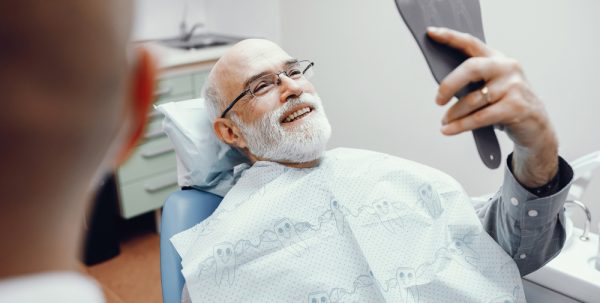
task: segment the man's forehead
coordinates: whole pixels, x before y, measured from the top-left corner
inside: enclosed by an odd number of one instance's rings
[[[245,40],[234,46],[219,62],[218,66],[221,82],[225,87],[225,89],[240,86],[249,78],[259,73],[271,71],[277,71],[280,67],[293,58],[275,44],[267,40],[251,39]]]
[[[250,76],[256,73],[274,68],[278,68],[287,61],[291,59],[289,55],[276,45],[253,49],[249,49],[241,54],[234,66],[238,72],[242,75]]]

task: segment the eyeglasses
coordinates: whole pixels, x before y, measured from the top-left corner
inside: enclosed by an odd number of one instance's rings
[[[223,112],[220,118],[224,118],[227,113],[232,109],[235,104],[249,93],[252,97],[258,97],[263,96],[271,92],[277,86],[281,83],[280,75],[283,74],[287,77],[293,80],[301,80],[310,78],[313,74],[312,66],[313,67],[315,63],[307,60],[302,60],[300,61],[292,62],[285,70],[275,73],[264,75],[249,82],[245,90],[229,104]]]

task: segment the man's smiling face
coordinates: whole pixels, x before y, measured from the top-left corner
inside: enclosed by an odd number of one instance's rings
[[[229,51],[215,66],[212,72],[221,98],[220,110],[222,110],[244,91],[250,89],[252,93],[247,93],[224,117],[215,119],[215,129],[220,138],[227,143],[243,149],[253,161],[266,160],[294,164],[312,162],[320,157],[330,136],[331,128],[322,107],[321,102],[312,84],[302,74],[307,63],[294,59],[275,44],[265,40],[252,39],[240,42]],[[286,70],[277,77],[267,76]],[[268,79],[275,79],[274,83],[269,83]]]

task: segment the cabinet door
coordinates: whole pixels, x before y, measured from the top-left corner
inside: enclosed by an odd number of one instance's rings
[[[182,96],[189,95],[193,95],[193,89],[192,78],[190,74],[183,74],[185,75],[180,75],[168,77],[160,79],[157,85],[156,95],[157,99],[156,103],[162,103],[171,101],[181,99]]]
[[[119,168],[118,175],[118,180],[120,196],[120,208],[122,217],[128,218],[160,208],[168,195],[178,189],[176,167],[176,157],[170,141],[162,131],[162,114],[155,110],[151,109],[145,135],[126,163]],[[203,86],[210,71],[209,67],[186,74],[179,74],[161,78],[157,84],[155,105],[169,102],[185,100],[200,97]]]
[[[122,201],[120,206],[121,216],[127,219],[146,212],[162,207],[165,200],[169,195],[179,189],[177,183],[177,175],[175,171],[168,171],[120,187],[120,193]]]
[[[119,184],[123,186],[138,180],[151,177],[162,172],[175,170],[176,164],[174,149],[169,139],[165,136],[145,143],[137,147],[130,156],[130,157],[120,168],[118,172],[119,180]]]

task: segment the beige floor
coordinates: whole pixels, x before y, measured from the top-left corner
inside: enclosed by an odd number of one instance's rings
[[[160,271],[159,236],[154,230],[154,223],[150,220],[139,220],[133,224],[127,224],[121,240],[121,251],[118,256],[94,266],[86,267],[87,272],[98,280],[102,286],[108,303],[147,303],[162,302],[162,296],[160,278]]]

